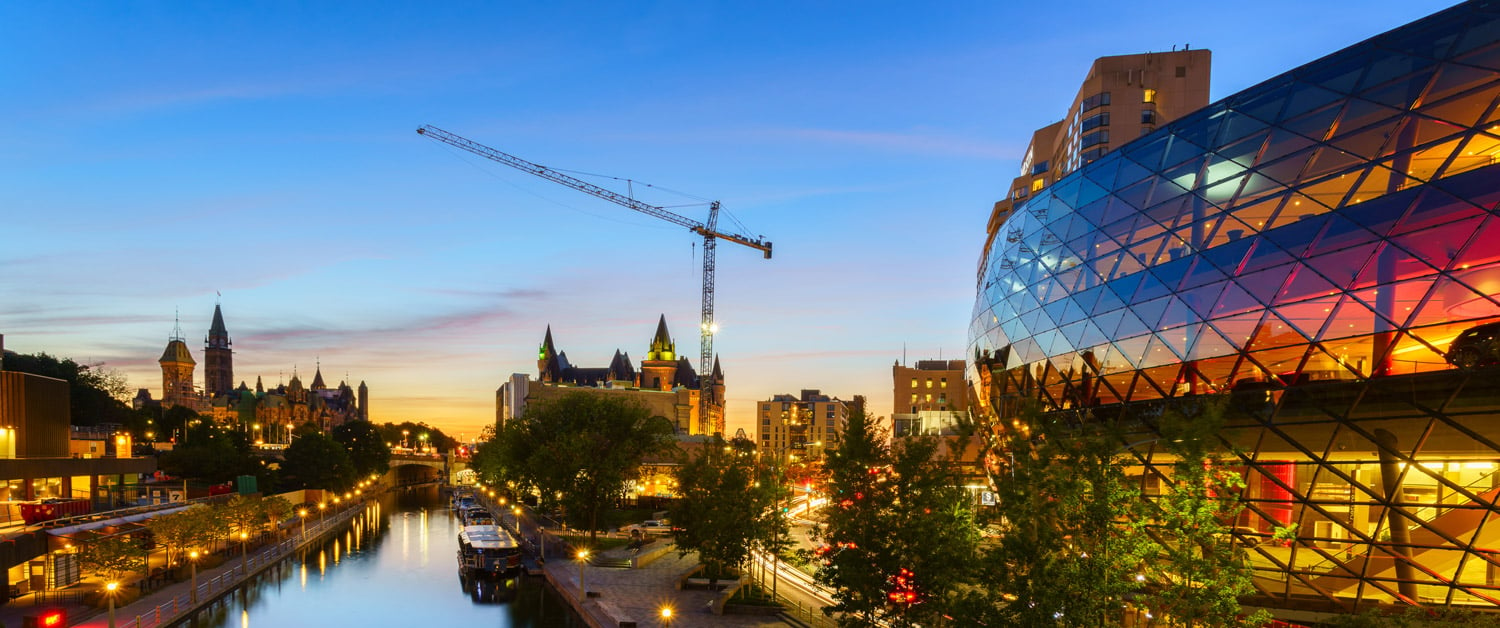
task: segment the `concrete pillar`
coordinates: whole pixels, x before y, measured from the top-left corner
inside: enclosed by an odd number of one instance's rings
[[[1390,506],[1386,508],[1386,523],[1390,532],[1391,550],[1397,557],[1395,565],[1397,577],[1401,581],[1398,586],[1399,593],[1415,604],[1417,599],[1416,568],[1411,564],[1410,533],[1407,519],[1396,511],[1394,507],[1404,505],[1400,462],[1392,452],[1398,451],[1398,439],[1393,433],[1384,429],[1376,429],[1374,433],[1377,444],[1382,483],[1386,499]]]

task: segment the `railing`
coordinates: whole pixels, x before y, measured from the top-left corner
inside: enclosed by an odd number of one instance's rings
[[[234,565],[225,572],[197,584],[196,596],[191,588],[185,594],[175,595],[171,600],[116,624],[120,628],[153,628],[169,625],[183,618],[186,614],[196,611],[202,604],[212,600],[242,585],[253,574],[290,556],[303,546],[319,538],[327,531],[343,524],[361,512],[363,508],[350,508],[332,517],[308,526],[305,532],[296,528],[292,529],[292,537],[273,546],[265,547]]]
[[[807,604],[789,597],[778,591],[773,594],[775,601],[783,606],[783,614],[798,622],[814,628],[836,628],[838,623],[830,617],[823,614],[821,607]],[[768,579],[763,570],[751,569],[752,578],[763,593],[771,593],[771,589],[767,582]],[[770,569],[780,569],[783,563],[779,559],[770,562]],[[767,557],[757,552],[754,557],[755,561],[763,563],[768,561]],[[814,582],[813,586],[818,587]]]

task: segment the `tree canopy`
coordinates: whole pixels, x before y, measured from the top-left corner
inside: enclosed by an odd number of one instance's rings
[[[668,512],[675,531],[675,542],[681,556],[696,551],[700,561],[711,566],[710,574],[717,575],[722,567],[738,567],[748,559],[752,549],[768,547],[778,538],[786,538],[783,520],[774,509],[780,485],[768,467],[758,463],[753,442],[741,439],[727,443],[720,438],[716,439],[689,459],[676,472],[680,499],[674,501]]]
[[[281,466],[283,478],[294,487],[326,489],[341,492],[351,488],[359,476],[353,461],[343,446],[329,436],[314,431],[295,435],[292,442],[284,452],[284,461]]]
[[[382,474],[389,470],[391,452],[378,428],[366,421],[350,421],[333,428],[332,437],[346,449],[354,466],[356,474],[362,477],[373,474]]]
[[[124,401],[131,391],[125,377],[118,372],[100,365],[80,364],[69,358],[57,358],[46,353],[26,354],[7,353],[2,357],[4,370],[23,372],[67,381],[69,385],[71,421],[75,425],[89,426],[104,423],[133,424],[138,416]]]
[[[543,504],[564,506],[571,520],[595,533],[600,511],[622,494],[628,481],[634,479],[644,458],[649,454],[667,451],[672,441],[672,427],[667,421],[652,417],[645,407],[620,397],[571,392],[560,397],[531,404],[523,416],[508,422],[491,443],[481,448],[476,461],[484,480],[491,483],[513,482],[521,492],[537,491]]]

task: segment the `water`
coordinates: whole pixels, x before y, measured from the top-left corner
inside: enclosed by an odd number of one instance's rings
[[[571,628],[583,625],[541,578],[516,577],[470,581],[461,580],[456,561],[458,524],[435,487],[402,492],[368,507],[363,518],[356,518],[345,532],[309,549],[304,559],[293,558],[265,572],[253,582],[181,625],[196,628],[327,628],[331,626],[456,626],[534,628]]]

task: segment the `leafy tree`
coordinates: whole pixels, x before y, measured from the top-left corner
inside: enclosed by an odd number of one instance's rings
[[[242,475],[263,475],[267,473],[259,458],[255,454],[248,438],[241,432],[216,428],[207,421],[189,427],[190,433],[186,443],[181,443],[171,451],[163,453],[159,462],[161,469],[173,475],[216,483],[228,482]]]
[[[241,495],[236,495],[228,501],[214,507],[216,517],[230,532],[230,538],[238,538],[241,533],[250,536],[256,536],[265,525],[265,517],[260,499]]]
[[[4,370],[23,372],[64,380],[69,384],[71,423],[86,426],[107,423],[130,424],[136,415],[124,402],[131,392],[125,378],[118,372],[99,365],[80,364],[71,359],[54,357],[44,352],[28,355],[8,353],[2,357]]]
[[[342,492],[352,487],[358,476],[353,462],[344,447],[331,438],[320,433],[313,432],[295,435],[292,442],[285,451],[281,469],[294,485],[304,488],[318,488]]]
[[[675,528],[675,543],[681,556],[697,551],[700,561],[710,566],[710,586],[725,567],[740,567],[748,558],[753,548],[771,545],[776,537],[785,538],[783,518],[773,509],[780,486],[771,473],[756,461],[754,444],[746,439],[738,439],[729,444],[718,438],[688,460],[675,471],[681,497],[667,511]]]
[[[991,484],[995,487],[997,524],[1001,535],[982,561],[989,600],[982,611],[989,624],[1096,626],[1117,624],[1122,618],[1120,610],[1142,587],[1136,578],[1142,565],[1161,550],[1142,529],[1143,503],[1118,456],[1123,449],[1121,438],[1110,426],[1078,420],[1078,416],[1061,413],[1041,414],[1032,407],[1022,408],[999,436],[990,457],[993,461]]]
[[[827,456],[831,504],[819,534],[825,545],[818,579],[834,588],[835,605],[824,611],[842,613],[840,624],[851,626],[891,625],[896,626],[934,625],[959,606],[955,602],[969,580],[965,559],[978,552],[978,535],[972,508],[952,459],[939,456],[940,442],[936,437],[911,437],[888,448],[884,433],[861,412],[855,412],[846,425],[843,442]],[[893,595],[910,592],[911,598],[893,599]]]
[[[261,513],[266,517],[268,529],[275,531],[281,523],[289,517],[292,511],[292,505],[285,497],[275,496],[271,497],[263,497],[260,502]]]
[[[1153,608],[1175,625],[1261,626],[1271,618],[1264,610],[1245,616],[1238,599],[1255,591],[1245,550],[1234,542],[1231,526],[1244,507],[1237,499],[1244,487],[1243,477],[1218,455],[1218,432],[1223,426],[1227,399],[1211,397],[1185,400],[1165,407],[1158,426],[1162,447],[1174,456],[1172,474],[1156,504],[1154,533],[1160,538],[1164,560],[1156,562],[1146,575],[1155,586],[1147,598]]]
[[[213,509],[206,506],[196,505],[174,513],[153,517],[147,521],[146,526],[157,543],[163,546],[168,564],[177,564],[191,549],[205,549],[223,534],[223,526],[219,525]]]
[[[332,437],[346,449],[357,473],[361,477],[373,474],[382,474],[389,470],[389,463],[391,452],[378,428],[366,421],[352,421],[335,427],[332,431]]]
[[[107,581],[118,581],[127,574],[144,569],[146,552],[140,540],[129,535],[120,535],[96,539],[80,547],[80,561],[84,569]]]
[[[617,397],[571,392],[558,398],[532,404],[522,417],[508,422],[490,445],[483,448],[478,458],[479,470],[487,483],[513,482],[524,491],[536,491],[544,505],[563,505],[575,521],[589,528],[592,542],[596,537],[600,510],[622,494],[627,481],[636,476],[643,458],[650,453],[664,451],[671,444],[672,427],[666,420],[654,419],[642,405]]]

